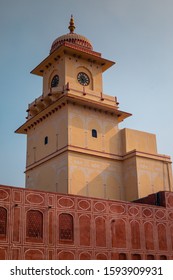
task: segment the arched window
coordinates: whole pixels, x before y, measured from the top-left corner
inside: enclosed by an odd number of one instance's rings
[[[27,213],[26,226],[27,224],[26,230],[27,228],[26,235],[27,237],[38,238],[43,238],[43,215],[40,211],[36,210],[29,210]]]
[[[5,208],[1,207],[0,208],[0,235],[6,235],[7,220],[7,210]]]
[[[167,260],[167,256],[163,255],[161,255],[160,258],[160,260]]]
[[[119,260],[126,260],[127,258],[126,254],[124,253],[120,253],[119,256]]]
[[[154,260],[154,258],[155,260],[154,255],[150,255],[150,254],[146,256],[146,259],[149,260]]]
[[[60,213],[59,220],[59,237],[60,241],[73,241],[73,216],[69,214],[63,213],[61,215]]]
[[[52,80],[51,83],[51,89],[53,87],[57,87],[59,83],[59,76],[57,75],[55,75]]]
[[[92,129],[92,137],[97,138],[97,130],[96,129]]]
[[[141,255],[139,254],[132,254],[132,260],[141,260]]]

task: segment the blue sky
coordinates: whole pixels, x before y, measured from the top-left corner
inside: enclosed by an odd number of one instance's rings
[[[42,93],[42,82],[41,78],[30,74],[30,71],[48,55],[53,40],[59,36],[68,33],[68,26],[70,15],[74,15],[76,27],[76,32],[87,37],[93,44],[95,51],[101,52],[103,57],[118,62],[104,74],[104,93],[117,96],[120,103],[120,109],[132,113],[132,117],[124,121],[120,127],[127,127],[157,134],[158,153],[170,155],[173,159],[173,36],[173,0],[167,0],[66,0],[0,0],[0,7],[0,127],[0,184],[19,186],[24,186],[25,182],[24,176],[26,152],[26,136],[13,133],[25,121],[27,105]]]

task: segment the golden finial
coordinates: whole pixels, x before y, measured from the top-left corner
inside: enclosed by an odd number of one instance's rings
[[[68,28],[69,28],[70,32],[70,33],[74,33],[75,28],[73,16],[72,14],[71,17],[69,24],[70,24]]]

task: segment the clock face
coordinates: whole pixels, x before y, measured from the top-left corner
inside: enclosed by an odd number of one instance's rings
[[[57,75],[55,75],[52,80],[51,83],[51,87],[57,87],[59,83],[59,76]]]
[[[90,80],[87,74],[83,72],[79,72],[77,76],[77,79],[80,84],[84,86],[85,86],[89,85],[90,81]]]

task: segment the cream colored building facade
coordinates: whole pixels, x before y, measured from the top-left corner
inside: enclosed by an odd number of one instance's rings
[[[173,191],[171,161],[169,156],[157,154],[156,139],[154,134],[128,129],[119,129],[118,124],[132,114],[119,110],[117,98],[103,93],[102,74],[115,63],[103,58],[100,53],[94,51],[91,42],[83,36],[74,33],[75,28],[73,18],[71,18],[69,27],[70,33],[59,37],[53,42],[49,56],[40,63],[31,73],[43,77],[43,93],[28,106],[28,114],[27,121],[15,131],[27,135],[26,188],[35,189],[110,199],[127,200],[131,201],[149,194],[163,190],[168,191]]]

